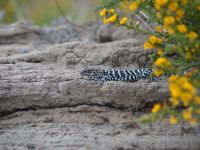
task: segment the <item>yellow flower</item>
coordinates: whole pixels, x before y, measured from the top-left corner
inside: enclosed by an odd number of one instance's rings
[[[196,93],[196,89],[187,81],[188,82],[184,82],[180,80],[179,82],[181,86],[182,86],[184,90],[188,91],[191,95],[194,95]]]
[[[169,77],[169,82],[173,82],[177,81],[178,77],[177,75],[173,75]]]
[[[150,40],[151,44],[153,44],[157,43],[157,37],[153,35],[149,37],[149,42]]]
[[[176,98],[178,98],[181,94],[182,96],[182,92],[180,88],[177,84],[173,83],[170,83],[169,86],[170,91],[172,96]]]
[[[152,113],[156,113],[161,109],[161,105],[159,104],[155,104],[152,109],[151,111]]]
[[[188,2],[188,0],[182,0],[182,2],[185,6]]]
[[[153,35],[152,34],[149,38],[149,40],[151,44],[161,43],[162,41],[162,40]]]
[[[127,17],[123,17],[120,21],[120,25],[122,25],[126,24],[128,18]]]
[[[188,34],[189,39],[192,40],[196,39],[198,36],[199,35],[195,32],[193,31],[189,31],[191,32]]]
[[[130,10],[133,11],[137,9],[138,8],[138,4],[136,2],[132,2],[129,7]]]
[[[154,47],[151,43],[147,42],[144,43],[144,48],[145,50],[154,48]]]
[[[179,83],[181,83],[181,85],[187,83],[188,83],[188,79],[185,77],[180,77],[178,80]]]
[[[172,97],[171,99],[170,97],[170,101],[174,107],[178,106],[179,104],[179,102],[177,98]]]
[[[158,10],[160,10],[161,7],[165,5],[168,1],[169,0],[156,0],[155,3],[155,8]]]
[[[191,99],[192,99],[192,95],[191,94],[187,92],[182,92],[184,93],[180,94],[180,98],[182,101],[184,106],[188,106]]]
[[[104,18],[103,22],[105,23],[103,24],[112,23],[116,22],[117,18],[117,14],[114,14],[114,15],[107,19],[108,18]]]
[[[165,5],[168,1],[169,0],[156,0],[155,4],[156,2],[156,5],[162,6]]]
[[[197,9],[200,11],[200,5],[196,7],[198,8]]]
[[[154,75],[158,77],[164,74],[164,71],[159,69],[155,69],[154,71]]]
[[[175,20],[173,16],[166,16],[164,19],[164,25],[167,26],[172,24],[176,21]]]
[[[190,101],[191,101],[196,92],[196,89],[191,85],[186,77],[179,77],[175,75],[170,77],[169,78],[169,87],[172,97],[175,98],[180,98],[180,99],[182,102],[184,106],[188,106]],[[174,103],[176,103],[176,101],[173,99],[171,101],[172,103],[173,101],[174,100]]]
[[[140,23],[139,21],[136,21],[136,27],[138,27]]]
[[[176,117],[174,116],[170,116],[169,122],[171,123],[169,124],[174,124],[172,125],[177,124],[177,122],[178,122]]]
[[[171,35],[175,34],[175,32],[173,28],[167,26],[166,31],[167,29],[167,32]]]
[[[100,11],[99,15],[103,17],[104,16],[106,16],[106,9],[104,8]]]
[[[178,9],[176,12],[176,18],[179,22],[180,21],[184,14],[184,11],[182,9]]]
[[[176,2],[171,2],[169,5],[169,10],[173,11],[177,10],[178,7],[178,3]]]
[[[157,38],[157,43],[160,44],[163,40],[164,39]]]
[[[158,55],[160,56],[164,54],[164,51],[160,49],[158,49],[157,52]]]
[[[177,28],[180,33],[184,33],[187,32],[187,27],[183,24],[179,25],[177,25]]]
[[[109,18],[109,21],[112,23],[116,22],[117,18],[117,14],[115,14]]]
[[[191,119],[192,118],[192,114],[190,110],[188,109],[187,109],[183,111],[183,115],[182,113],[184,119],[187,120]]]
[[[116,13],[115,12],[115,10],[114,9],[110,9],[106,11],[112,14]]]
[[[160,33],[162,31],[160,26],[155,26],[155,31]]]
[[[108,24],[109,23],[108,18],[107,20],[104,16],[103,22],[104,24]]]
[[[195,104],[200,104],[200,96],[195,96],[194,101]]]
[[[159,57],[155,62],[155,65],[160,67],[164,65],[163,64],[167,62],[168,60],[167,59],[163,57]]]

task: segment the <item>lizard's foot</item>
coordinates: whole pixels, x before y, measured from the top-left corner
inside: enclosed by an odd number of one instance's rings
[[[157,77],[150,77],[147,82],[148,83],[154,82],[158,82],[159,80],[159,78]]]

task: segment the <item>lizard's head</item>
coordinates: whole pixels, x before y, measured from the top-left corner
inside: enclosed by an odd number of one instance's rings
[[[141,71],[143,71],[142,76],[146,78],[152,75],[153,71],[154,70],[150,69],[145,68]]]
[[[102,78],[102,74],[103,75],[101,70],[99,69],[84,69],[79,73],[83,76],[87,76],[90,80],[91,79],[97,80]]]

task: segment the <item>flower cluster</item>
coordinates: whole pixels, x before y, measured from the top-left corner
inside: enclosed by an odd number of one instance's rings
[[[164,104],[159,103],[155,104],[152,109],[151,112],[155,114],[157,113],[161,113],[170,114],[169,118],[169,122],[172,124],[176,124],[179,120],[184,120],[192,124],[197,124],[200,120],[200,116],[199,118],[200,112],[200,96],[197,96],[196,94],[196,90],[188,80],[189,79],[185,76],[179,77],[181,76],[174,75],[169,77],[169,89],[171,93],[171,97],[169,100],[169,104],[163,103]],[[178,106],[183,106],[186,108],[182,110],[179,110],[179,113],[175,113]]]
[[[128,18],[126,17],[122,17],[119,21],[119,16],[117,14],[114,9],[107,9],[105,8],[101,10],[99,14],[100,14],[101,17],[105,17],[103,19],[104,24],[112,23],[113,24],[119,25],[123,26],[121,25],[126,25],[126,24],[128,20]]]
[[[105,8],[101,10],[100,13],[99,13],[101,17],[104,17],[103,22],[105,23],[103,24],[114,23],[117,21],[117,14],[116,14],[114,9],[108,9],[108,10]]]
[[[199,44],[200,43],[197,26],[193,24],[193,20],[197,19],[194,13],[195,12],[200,15],[198,8],[196,6],[195,1],[193,4],[189,4],[187,0],[180,0],[176,1],[170,0],[155,0],[155,8],[156,14],[154,18],[160,20],[160,25],[155,27],[155,33],[164,38],[166,42],[157,44],[151,42],[149,48],[145,42],[144,45],[144,49],[150,49],[154,48],[156,52],[156,56],[153,61],[154,73],[157,77],[169,71],[172,72],[182,74],[189,69],[191,69],[196,66],[200,65],[198,57],[200,57]],[[171,124],[175,124],[182,119],[187,121],[193,124],[200,122],[199,113],[199,97],[196,92],[195,84],[200,82],[198,77],[200,72],[197,68],[197,73],[189,72],[190,76],[180,76],[174,75],[169,78],[169,89],[171,94],[171,98],[169,100],[171,106],[174,110],[169,119]],[[181,116],[176,109],[179,105],[185,107]],[[155,111],[157,104],[152,108],[152,112],[156,112]],[[191,9],[191,14],[186,14],[185,12]],[[195,74],[196,74],[197,79],[194,80]],[[189,18],[193,14],[193,19]],[[157,112],[162,109],[161,107]],[[149,38],[147,42],[150,42]],[[171,54],[174,57],[170,57]],[[151,35],[150,37],[155,36]],[[191,80],[191,83],[188,81]]]
[[[163,40],[162,39],[155,36],[156,35],[151,35],[148,39],[148,41],[144,43],[144,49],[146,50],[154,48],[155,46],[161,44]]]
[[[171,63],[167,58],[163,57],[158,57],[160,58],[157,58],[155,62],[154,63],[155,67],[156,65],[156,69],[154,69],[154,75],[156,76],[160,76],[164,74],[166,68],[172,68]],[[161,51],[157,51],[160,53],[162,53],[162,50],[159,50]]]
[[[199,47],[198,28],[195,24],[194,20],[198,20],[197,14],[198,16],[200,12],[199,13],[198,7],[195,7],[200,5],[199,3],[195,1],[191,3],[190,1],[190,3],[186,0],[179,0],[175,1],[171,0],[156,0],[155,3],[155,10],[156,12],[155,19],[159,20],[160,24],[162,27],[162,29],[157,27],[156,31],[161,34],[167,32],[167,34],[169,34],[168,38],[166,39],[169,43],[169,41],[175,41],[172,43],[176,44],[176,49],[173,48],[169,49],[168,46],[169,45],[163,46],[168,49],[167,53],[176,53],[188,61],[196,59],[198,51]],[[190,13],[185,13],[186,11]],[[191,18],[191,17],[195,17],[197,18]]]
[[[157,118],[169,117],[169,123],[174,124],[181,120],[185,120],[193,124],[200,122],[200,97],[196,91],[200,86],[200,35],[199,25],[200,13],[200,1],[193,0],[189,2],[188,0],[157,0],[153,1],[149,0],[124,0],[119,2],[121,4],[127,8],[131,14],[136,14],[141,11],[143,14],[146,13],[149,19],[143,21],[147,21],[142,25],[148,24],[148,20],[157,26],[147,26],[152,28],[152,30],[144,30],[140,28],[139,20],[134,24],[131,17],[125,16],[120,18],[120,13],[117,14],[113,9],[107,9],[103,8],[100,13],[100,16],[104,17],[104,23],[113,23],[117,25],[125,26],[129,29],[134,29],[142,33],[148,34],[149,36],[146,42],[144,42],[144,49],[151,52],[150,57],[155,76],[160,76],[164,74],[172,74],[169,78],[169,90],[171,94],[169,100],[165,103],[159,103],[154,105],[152,109],[152,114],[150,115],[155,121],[155,116],[161,116]],[[182,107],[181,111],[177,109]],[[154,117],[152,117],[153,113]]]
[[[124,26],[131,27],[129,26],[133,23],[130,21],[128,23],[128,17],[119,17],[119,16],[114,9],[109,9],[103,8],[99,13],[100,16],[103,17],[104,17],[103,20],[104,24],[106,24],[110,23],[114,24],[118,26]],[[124,9],[127,9],[131,11],[135,11],[139,7],[140,3],[144,1],[145,0],[136,1],[130,2],[126,0],[122,1],[121,3],[129,5]],[[138,22],[137,23],[138,25]]]
[[[168,34],[165,45],[159,45],[161,46],[156,48],[162,48],[164,51],[157,50],[157,57],[154,62],[154,75],[160,75],[164,74],[168,70],[177,73],[182,74],[189,69],[192,69],[193,67],[200,66],[198,57],[200,53],[199,48],[199,38],[197,25],[192,22],[196,19],[196,15],[200,13],[197,7],[199,4],[195,4],[195,2],[192,4],[185,0],[173,1],[168,0],[166,1],[155,1],[156,18],[161,20],[161,27],[156,27],[155,31],[160,34],[164,33]],[[171,108],[168,109],[173,109],[173,113],[171,113],[169,120],[171,124],[176,124],[180,120],[185,120],[193,124],[200,122],[200,113],[199,115],[200,107],[200,96],[197,95],[195,86],[199,89],[198,83],[200,82],[199,75],[199,71],[197,68],[195,72],[190,71],[184,76],[180,76],[174,75],[169,78],[169,88],[171,95],[169,100]],[[176,109],[181,106],[184,107],[183,111],[177,111]],[[184,12],[191,10],[191,14],[187,14]],[[171,60],[163,59],[164,56],[169,58]],[[173,55],[173,58],[168,56]],[[189,18],[193,16],[193,19]],[[152,108],[152,113],[154,110]]]
[[[188,78],[184,76],[180,77],[176,75],[172,75],[174,76],[169,77],[169,89],[171,93],[170,104],[175,108],[178,106],[182,105],[187,108],[182,112],[182,116],[181,117],[192,124],[198,123],[196,122],[199,121],[197,115],[199,115],[200,107],[200,96],[197,96],[196,94],[196,90],[188,80]]]
[[[171,101],[173,105],[173,106],[177,106],[179,103],[178,99],[181,100],[184,106],[189,106],[189,104],[195,95],[196,93],[196,89],[191,85],[186,77],[179,77],[176,75],[172,75],[174,76],[169,77],[169,89],[171,93],[172,99],[171,97]]]

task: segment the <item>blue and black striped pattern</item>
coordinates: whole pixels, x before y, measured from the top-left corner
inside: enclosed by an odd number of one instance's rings
[[[133,82],[138,80],[142,78],[148,78],[150,79],[153,73],[153,71],[152,69],[144,68],[138,68],[140,69],[135,69],[131,70],[127,69],[122,70],[114,69],[102,70],[104,69],[85,69],[79,73],[83,76],[87,76],[87,77],[92,80],[104,82],[109,81],[124,81]]]

